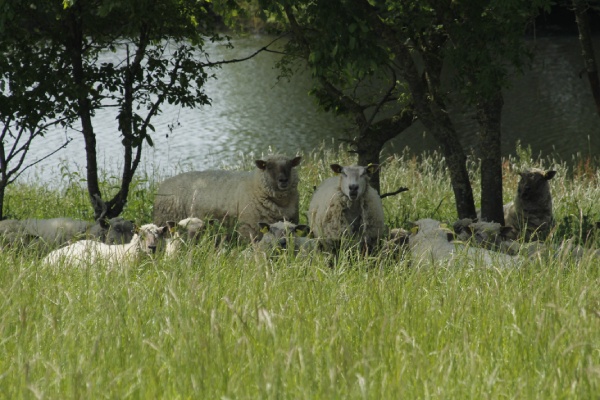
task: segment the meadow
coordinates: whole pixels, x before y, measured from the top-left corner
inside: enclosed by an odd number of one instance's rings
[[[0,259],[0,399],[189,399],[324,399],[529,398],[533,399],[596,398],[600,392],[600,278],[599,259],[575,260],[567,255],[524,261],[519,269],[499,269],[491,265],[466,265],[453,268],[418,266],[400,254],[374,254],[366,258],[350,250],[335,260],[323,254],[296,258],[286,254],[266,260],[237,245],[216,247],[209,234],[199,245],[173,259],[145,259],[132,266],[96,265],[81,269],[45,267],[35,252],[3,250]],[[514,196],[520,168],[535,166],[559,171],[551,182],[557,226],[552,241],[559,243],[565,237],[600,248],[598,234],[586,241],[585,234],[594,221],[600,221],[600,172],[585,160],[575,161],[572,168],[557,160],[535,159],[522,148],[517,156],[504,162],[504,192],[507,203]],[[409,228],[411,221],[426,217],[452,223],[456,218],[454,200],[443,157],[435,153],[416,158],[403,153],[382,162],[382,192],[390,192],[404,185],[410,190],[383,200],[389,226]],[[86,219],[92,218],[81,172],[63,169],[59,178],[49,183],[16,184],[8,189],[5,212],[12,218],[67,216]],[[352,157],[343,153],[317,151],[305,155],[300,168],[301,213],[307,210],[313,187],[330,175],[329,163],[352,164]],[[154,189],[164,176],[150,169],[139,173],[123,216],[141,223],[150,222]],[[473,157],[469,162],[474,191],[479,196],[478,163]],[[111,192],[117,179],[105,173],[102,188]],[[243,160],[239,168],[251,168],[251,160]]]

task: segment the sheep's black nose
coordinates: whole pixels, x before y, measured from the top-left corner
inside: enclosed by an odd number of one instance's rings
[[[148,246],[148,247],[151,251],[153,253],[157,252],[156,251],[157,246],[155,245],[151,245],[153,246]]]
[[[351,184],[350,186],[349,184],[349,190],[352,194],[352,192],[357,192],[359,188],[359,185],[355,184]]]
[[[286,249],[287,247],[287,240],[286,238],[283,238],[279,239],[279,244],[282,249]]]

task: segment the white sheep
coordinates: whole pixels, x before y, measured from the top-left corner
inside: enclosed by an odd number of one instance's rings
[[[453,242],[454,236],[453,232],[438,221],[431,219],[422,219],[415,222],[418,231],[409,237],[409,246],[412,258],[415,263],[422,265],[430,263],[436,265],[452,265],[457,266],[464,265],[465,262],[473,262],[478,265],[503,267],[516,266],[520,265],[521,259],[513,256],[467,245]]]
[[[338,248],[343,240],[350,239],[352,243],[357,242],[368,248],[376,244],[379,239],[384,237],[386,233],[383,208],[380,197],[376,190],[369,185],[369,180],[372,174],[378,170],[379,165],[359,166],[341,166],[337,164],[332,164],[331,169],[340,176],[329,178],[322,182],[314,193],[310,203],[308,213],[309,225],[325,250],[334,250]]]
[[[517,194],[513,202],[504,205],[504,213],[505,225],[515,229],[519,237],[523,237],[527,241],[532,240],[545,239],[549,233],[553,223],[552,202],[549,181],[556,175],[556,171],[550,170],[546,171],[536,168],[530,168],[520,173],[521,178],[518,184]]]
[[[126,244],[117,244],[111,245],[93,240],[85,240],[79,241],[65,247],[60,248],[49,253],[43,260],[44,264],[55,266],[59,266],[65,264],[75,266],[83,266],[89,264],[94,264],[100,262],[106,262],[112,264],[120,264],[134,261],[139,255],[146,254],[152,254],[164,247],[164,242],[165,238],[168,234],[168,227],[159,227],[153,224],[147,224],[141,226],[134,235],[130,242]]]
[[[258,251],[269,253],[280,251],[286,251],[291,250],[295,254],[307,252],[315,248],[316,243],[315,239],[309,238],[310,230],[309,226],[305,225],[297,225],[288,221],[278,221],[277,223],[268,224],[263,222],[259,223],[260,230],[263,235],[260,241],[255,246]]]
[[[170,220],[176,221],[189,217],[216,219],[230,226],[236,226],[241,238],[253,240],[261,238],[257,227],[259,222],[273,223],[280,220],[288,220],[297,224],[299,217],[298,177],[295,167],[300,164],[301,157],[290,158],[279,155],[271,155],[262,160],[255,160],[256,167],[255,171],[232,171],[218,170],[194,171],[180,174],[166,180],[160,184],[154,203],[154,223],[162,225]]]
[[[170,256],[174,255],[183,247],[190,243],[197,243],[202,233],[206,228],[206,223],[201,219],[193,217],[187,218],[180,221],[176,224],[171,221],[166,222],[170,232],[170,236],[167,240],[165,251],[165,255]]]

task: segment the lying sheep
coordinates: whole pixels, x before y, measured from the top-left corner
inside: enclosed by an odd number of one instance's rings
[[[134,233],[135,225],[133,221],[124,219],[119,217],[108,219],[100,219],[93,225],[91,227],[87,233],[87,238],[95,238],[107,244],[124,244],[128,243],[132,240]]]
[[[461,241],[467,242],[468,241],[481,247],[496,250],[500,248],[504,242],[509,242],[514,235],[514,228],[500,225],[500,223],[481,221],[475,221],[469,218],[465,218],[455,222],[453,225],[453,229],[456,234],[456,238]]]
[[[0,221],[0,235],[5,242],[13,243],[25,237],[28,244],[36,241],[48,246],[54,247],[69,243],[67,242],[87,238],[95,238],[110,244],[115,243],[126,243],[130,241],[133,235],[134,223],[119,217],[108,220],[103,220],[96,223],[68,218],[10,220]]]
[[[412,258],[415,263],[422,264],[430,263],[436,265],[455,265],[457,266],[464,265],[465,261],[472,261],[484,266],[496,266],[501,267],[518,266],[522,262],[519,258],[505,254],[454,242],[454,233],[438,221],[431,219],[421,219],[416,222],[417,231],[409,237],[409,246]]]
[[[140,254],[153,254],[158,250],[162,250],[164,246],[164,241],[168,234],[168,227],[159,227],[153,224],[147,224],[141,226],[133,236],[131,241],[126,244],[115,244],[111,245],[93,240],[82,240],[50,252],[43,260],[44,264],[55,266],[66,264],[74,266],[83,266],[87,264],[93,264],[102,261],[113,264],[120,264],[134,261]]]
[[[504,205],[504,213],[505,225],[514,228],[518,234],[518,237],[523,237],[526,241],[535,240],[542,240],[547,237],[553,224],[552,203],[549,181],[556,175],[556,171],[550,170],[546,171],[536,168],[530,168],[520,173],[521,178],[518,184],[517,194],[513,202]]]
[[[167,241],[165,252],[166,256],[171,256],[175,254],[183,247],[190,243],[197,243],[202,233],[206,229],[206,224],[203,220],[193,217],[187,218],[180,221],[176,224],[171,221],[166,222],[170,232],[170,236]]]
[[[170,220],[177,221],[191,216],[204,219],[209,218],[220,220],[230,226],[236,226],[241,238],[253,240],[259,238],[258,222],[273,223],[280,220],[288,220],[297,224],[299,217],[298,177],[294,167],[300,165],[301,157],[289,158],[279,155],[271,155],[262,160],[255,160],[257,169],[253,171],[230,171],[218,170],[196,171],[179,174],[166,180],[160,184],[154,203],[154,223],[161,225]]]
[[[293,250],[294,254],[312,250],[315,246],[315,240],[308,237],[310,233],[310,228],[306,225],[297,225],[288,221],[279,221],[275,223],[269,224],[263,222],[259,223],[260,230],[263,235],[261,239],[255,246],[257,250],[265,252],[271,252],[279,250]]]
[[[336,250],[344,239],[349,239],[353,242],[357,242],[367,249],[376,244],[378,240],[384,236],[386,232],[382,202],[377,191],[369,185],[369,180],[372,174],[378,170],[379,165],[359,166],[341,166],[333,163],[330,168],[339,176],[326,179],[316,190],[310,202],[308,216],[310,226],[321,245],[326,250]]]

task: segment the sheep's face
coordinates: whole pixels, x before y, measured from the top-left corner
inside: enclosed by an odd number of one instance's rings
[[[303,238],[308,236],[310,232],[310,228],[306,225],[297,225],[287,221],[281,221],[271,224],[261,222],[259,224],[260,230],[263,236],[258,246],[264,250],[271,248],[287,249],[292,243],[295,248],[298,248]]]
[[[542,194],[550,190],[548,182],[551,179],[555,176],[556,172],[552,170],[544,171],[536,168],[531,168],[520,173],[521,178],[518,185],[518,196],[524,200],[534,200]]]
[[[113,218],[108,221],[108,230],[105,241],[108,244],[120,244],[129,243],[133,237],[135,226],[133,221],[125,220],[123,218],[117,217],[118,218]]]
[[[255,165],[267,175],[272,187],[282,191],[284,191],[294,187],[297,180],[295,178],[293,168],[299,165],[302,157],[296,157],[290,160],[284,158],[275,157],[264,160],[256,160]]]
[[[447,241],[451,241],[455,239],[454,232],[449,229],[446,225],[439,222],[439,221],[427,218],[428,219],[422,219],[414,222],[414,228],[410,231],[414,236],[418,235],[423,236],[430,238],[436,238],[443,239]]]
[[[340,175],[340,188],[342,192],[346,196],[351,200],[355,200],[361,197],[367,189],[371,176],[378,170],[379,166],[375,164],[371,164],[367,167],[359,166],[341,166],[337,164],[332,164],[331,168],[335,173]]]
[[[140,237],[141,243],[140,247],[142,252],[146,253],[151,254],[164,249],[165,241],[166,238],[169,234],[169,230],[168,226],[159,227],[153,224],[147,224],[142,226],[138,229],[137,233]]]
[[[206,227],[205,222],[201,219],[195,217],[191,217],[179,221],[175,227],[176,230],[185,237],[191,239],[198,239]]]

